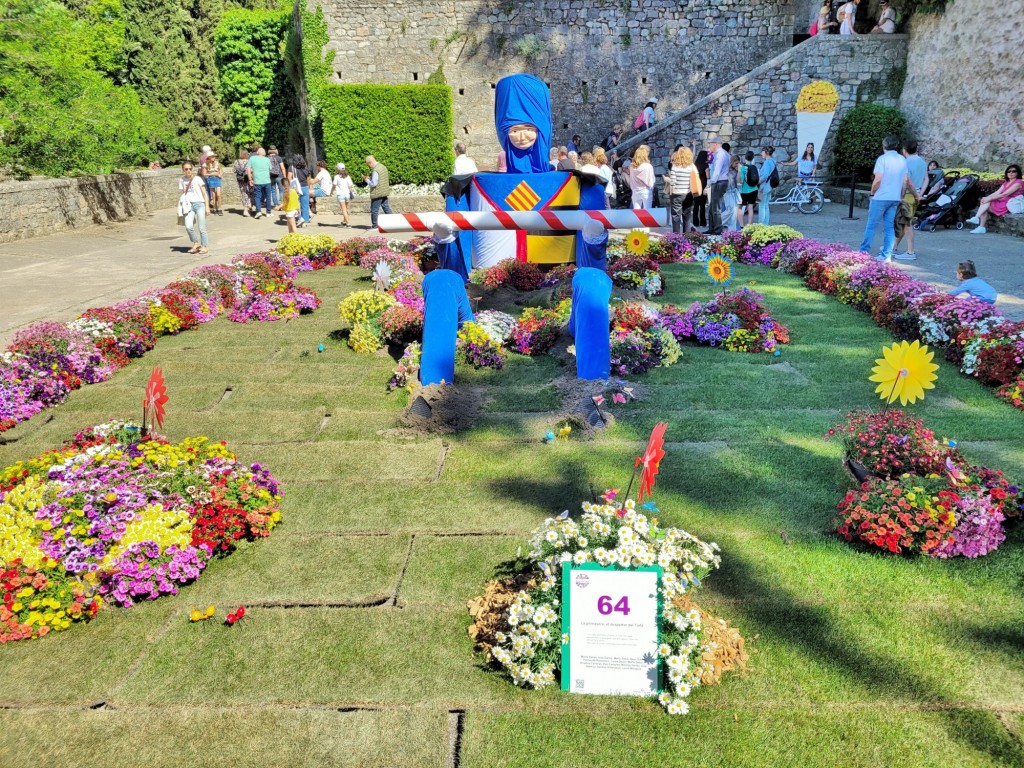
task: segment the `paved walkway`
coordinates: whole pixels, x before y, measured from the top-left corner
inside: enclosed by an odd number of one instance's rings
[[[231,211],[209,221],[210,253],[202,257],[187,254],[189,243],[183,229],[176,226],[173,208],[140,219],[0,245],[0,347],[7,346],[17,329],[40,320],[70,321],[87,307],[105,305],[134,296],[149,288],[164,286],[200,264],[227,262],[236,254],[269,248],[287,229],[278,219],[251,220]],[[918,262],[894,262],[915,276],[946,290],[955,282],[955,264],[966,258],[974,259],[980,274],[1000,291],[997,306],[1009,317],[1024,320],[1024,240],[996,233],[980,236],[942,228],[934,233],[917,233]],[[789,223],[810,238],[858,245],[863,234],[867,211],[855,208],[856,221],[845,221],[847,207],[829,203],[816,216],[773,210],[773,223]],[[329,212],[316,217],[306,232],[325,232],[339,239],[369,233],[369,214],[354,214],[351,228],[342,228],[340,216]]]

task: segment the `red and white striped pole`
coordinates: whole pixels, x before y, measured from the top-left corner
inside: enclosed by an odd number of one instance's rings
[[[668,220],[667,208],[647,209],[578,210],[564,211],[544,210],[523,212],[519,211],[453,211],[433,213],[417,213],[381,214],[378,219],[380,233],[415,232],[430,233],[436,223],[448,224],[454,231],[565,231],[582,230],[588,222],[595,221],[606,229],[630,229],[666,227]]]

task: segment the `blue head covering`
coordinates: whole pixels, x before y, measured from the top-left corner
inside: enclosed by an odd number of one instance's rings
[[[506,154],[509,173],[536,173],[551,170],[549,163],[549,154],[551,139],[551,107],[548,87],[537,77],[527,74],[515,74],[500,79],[496,85],[495,108],[495,124],[500,145]],[[513,126],[525,123],[532,124],[538,128],[537,139],[533,146],[524,150],[515,147],[508,138],[508,130]]]

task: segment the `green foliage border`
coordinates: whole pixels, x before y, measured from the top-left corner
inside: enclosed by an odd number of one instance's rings
[[[342,161],[352,165],[352,175],[358,178],[363,158],[372,154],[389,169],[391,183],[427,184],[450,177],[454,160],[453,148],[454,122],[451,88],[445,85],[388,85],[368,84],[352,85],[326,84],[320,92],[320,101],[325,153],[332,163]]]

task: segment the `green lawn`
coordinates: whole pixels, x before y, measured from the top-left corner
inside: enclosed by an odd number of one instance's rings
[[[267,541],[244,545],[176,597],[128,610],[105,609],[91,626],[0,649],[0,767],[146,765],[447,766],[457,722],[462,768],[509,766],[1024,766],[1024,529],[1018,527],[999,551],[978,561],[908,560],[856,551],[829,533],[835,504],[849,483],[839,465],[840,448],[821,437],[847,410],[878,404],[866,376],[887,337],[866,316],[803,288],[797,278],[741,265],[739,281],[755,280],[776,317],[791,327],[793,341],[779,358],[686,347],[681,364],[643,376],[644,400],[614,408],[618,423],[591,442],[539,443],[557,415],[557,360],[513,358],[502,372],[459,371],[460,382],[481,386],[486,404],[474,429],[460,435],[413,439],[393,433],[406,395],[383,393],[394,362],[384,355],[358,356],[328,335],[340,326],[335,307],[357,284],[358,270],[347,268],[300,276],[325,302],[316,314],[286,323],[243,326],[219,320],[193,332],[166,339],[143,361],[7,433],[0,454],[3,465],[54,446],[82,427],[114,417],[135,417],[151,367],[163,366],[171,397],[166,431],[173,440],[198,433],[226,441],[245,459],[267,465],[285,485],[284,522]],[[606,487],[622,485],[654,422],[668,421],[668,450],[655,494],[663,520],[723,546],[723,563],[698,594],[698,601],[740,628],[753,650],[749,671],[693,693],[689,717],[672,718],[653,702],[519,690],[482,665],[467,634],[466,601],[521,547],[532,526]],[[1024,417],[944,363],[936,389],[915,409],[939,435],[958,438],[968,455],[1024,480]],[[697,266],[667,266],[668,302],[684,305],[713,293]],[[233,630],[187,622],[189,609],[213,602],[223,609],[250,605],[248,617]]]

